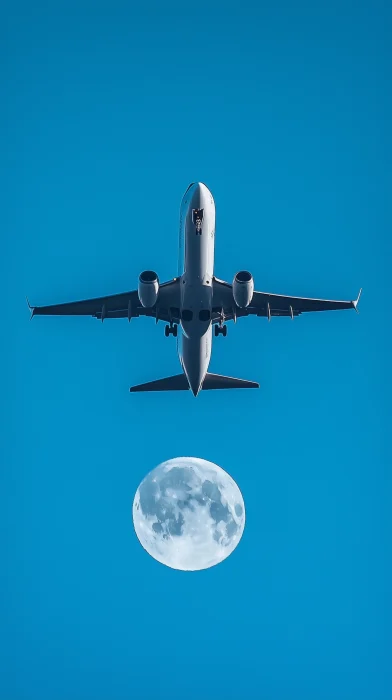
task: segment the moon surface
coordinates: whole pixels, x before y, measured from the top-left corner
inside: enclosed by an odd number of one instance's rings
[[[236,483],[223,469],[211,462],[193,457],[179,457],[162,463],[149,473],[144,479],[137,490],[133,504],[133,521],[136,534],[142,546],[153,558],[171,568],[187,571],[193,571],[209,568],[221,562],[231,554],[240,541],[245,525],[245,507],[241,493]]]

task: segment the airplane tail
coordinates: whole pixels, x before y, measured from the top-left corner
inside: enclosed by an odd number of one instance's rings
[[[180,391],[189,389],[189,385],[186,377],[183,373],[181,374],[161,379],[130,387],[130,393],[139,392],[168,391]]]
[[[202,390],[229,389],[238,389],[255,388],[259,388],[259,384],[256,382],[246,380],[217,374],[207,373],[203,383]]]
[[[168,391],[178,391],[189,390],[190,388],[185,374],[181,374],[141,384],[130,388],[130,393],[141,392]],[[259,388],[259,384],[251,381],[211,373],[207,373],[202,386],[202,390],[231,389]]]

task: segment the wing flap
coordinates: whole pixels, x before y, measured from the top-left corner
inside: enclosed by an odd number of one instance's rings
[[[131,302],[131,308],[139,303],[136,292],[128,292],[128,293],[113,295],[91,299],[73,302],[43,306],[36,306],[32,307],[32,315],[76,315],[86,315],[95,316],[100,319],[102,315],[109,317],[112,313],[120,314],[121,312],[126,316],[128,311],[128,307]]]
[[[213,278],[213,311],[215,315],[214,320],[221,318],[215,314],[221,314],[222,309],[226,320],[244,316],[253,315],[262,317],[283,316],[292,318],[306,312],[314,312],[352,309],[357,309],[359,297],[354,301],[346,301],[288,296],[255,291],[250,304],[247,308],[238,308],[234,302],[232,284]]]
[[[179,322],[179,280],[176,278],[170,281],[160,285],[158,299],[156,305],[150,309],[142,307],[139,300],[137,290],[118,294],[67,303],[44,306],[29,306],[32,312],[31,316],[39,315],[74,316],[92,316],[101,320],[113,318],[133,318],[141,316],[153,317],[158,320]]]
[[[334,310],[340,310],[354,308],[354,301],[344,301],[309,298],[296,297],[258,292],[254,292],[253,298],[250,306],[262,312],[260,315],[268,315],[268,306],[272,315],[290,315],[290,309],[298,315],[304,312],[310,312]]]

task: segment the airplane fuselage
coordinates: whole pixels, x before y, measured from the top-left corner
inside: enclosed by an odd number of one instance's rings
[[[236,273],[231,284],[214,276],[215,218],[215,204],[212,194],[202,182],[190,184],[183,197],[180,210],[179,266],[177,277],[165,282],[160,282],[157,273],[151,269],[140,272],[137,289],[125,292],[71,302],[30,307],[31,315],[92,316],[101,320],[125,318],[129,321],[140,316],[147,316],[166,323],[165,337],[172,335],[177,338],[177,348],[182,370],[179,374],[130,387],[130,392],[159,391],[182,391],[191,389],[195,396],[202,390],[245,388],[259,388],[258,382],[208,372],[212,348],[212,331],[214,326],[214,336],[227,335],[226,320],[236,322],[238,318],[252,315],[261,318],[284,317],[293,319],[303,313],[339,310],[357,308],[361,290],[356,300],[340,300],[299,297],[256,291],[252,274],[247,270],[241,270]]]
[[[181,278],[181,332],[178,338],[178,352],[181,364],[193,393],[197,395],[202,385],[210,363],[212,344],[212,325],[211,320],[212,308],[215,226],[215,204],[212,194],[203,183],[194,183],[186,190],[181,204],[180,219],[179,268],[178,273]]]

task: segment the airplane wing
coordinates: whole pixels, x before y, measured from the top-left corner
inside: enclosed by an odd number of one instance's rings
[[[54,305],[44,306],[29,306],[32,311],[31,317],[38,315],[69,315],[74,316],[83,315],[92,316],[102,320],[112,318],[133,318],[141,316],[150,316],[157,320],[179,322],[180,290],[179,277],[160,285],[157,303],[151,308],[145,308],[141,305],[138,295],[137,290],[90,299]]]
[[[354,308],[356,311],[362,289],[360,291],[358,297],[355,301],[343,301],[287,296],[255,291],[250,305],[246,308],[240,308],[236,306],[233,296],[232,285],[223,281],[213,278],[213,322],[219,322],[223,311],[224,319],[228,320],[250,315],[263,316],[270,318],[274,316],[286,316],[292,318],[306,312],[337,310],[349,309]]]

